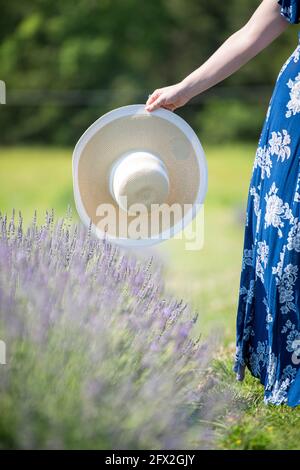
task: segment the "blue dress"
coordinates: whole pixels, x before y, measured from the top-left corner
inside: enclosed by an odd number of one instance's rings
[[[238,380],[243,380],[246,366],[264,385],[264,402],[273,404],[300,405],[300,33],[298,33],[298,45],[280,70],[270,102],[256,152],[248,195],[247,212],[237,317],[237,345],[234,369]],[[299,23],[300,9],[300,0],[279,0],[281,14],[291,23]]]

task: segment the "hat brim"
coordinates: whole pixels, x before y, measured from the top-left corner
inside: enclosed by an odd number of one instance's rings
[[[89,127],[81,137],[75,147],[73,154],[73,185],[76,208],[81,219],[86,226],[90,226],[93,233],[100,238],[105,238],[124,246],[145,246],[152,245],[173,236],[184,228],[193,220],[204,200],[207,189],[207,167],[205,155],[201,143],[193,130],[180,116],[164,109],[159,109],[151,113],[145,110],[144,104],[125,106],[114,110],[102,116]],[[168,171],[170,182],[170,191],[166,203],[169,207],[173,204],[179,204],[183,207],[190,206],[190,210],[181,212],[185,215],[176,218],[176,213],[170,223],[162,225],[159,231],[150,237],[137,239],[127,236],[121,237],[102,229],[97,210],[101,204],[112,204],[118,217],[121,210],[110,193],[109,182],[109,176],[112,165],[124,152],[144,150],[158,155],[164,163]],[[123,213],[122,217],[126,216],[129,224],[133,217]],[[149,218],[150,214],[145,214],[141,217]]]

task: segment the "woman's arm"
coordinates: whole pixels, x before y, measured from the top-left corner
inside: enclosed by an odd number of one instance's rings
[[[242,28],[228,38],[214,54],[202,65],[179,83],[171,86],[155,90],[149,97],[146,104],[146,110],[151,111],[161,107],[173,110],[185,104],[193,97],[212,87],[232,74],[267,46],[286,29],[288,22],[280,15],[280,7],[276,0],[263,0],[250,19]]]

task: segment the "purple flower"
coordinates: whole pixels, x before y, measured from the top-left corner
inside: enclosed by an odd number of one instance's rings
[[[2,366],[0,411],[5,427],[0,427],[0,447],[25,448],[80,448],[129,449],[184,448],[201,447],[201,436],[204,429],[199,418],[200,408],[192,397],[198,396],[203,404],[205,397],[198,391],[199,383],[204,380],[209,354],[205,344],[192,340],[194,316],[185,303],[164,296],[160,268],[153,268],[157,261],[151,258],[148,262],[130,255],[105,241],[96,240],[81,226],[72,225],[69,219],[55,223],[53,213],[48,212],[42,226],[37,225],[35,216],[31,225],[25,229],[22,218],[0,216],[0,339],[7,343],[7,365]]]

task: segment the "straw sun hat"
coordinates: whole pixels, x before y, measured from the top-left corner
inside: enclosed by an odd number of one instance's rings
[[[73,153],[73,182],[76,207],[81,219],[86,226],[91,226],[92,232],[97,236],[126,246],[147,246],[172,237],[186,226],[196,215],[204,201],[207,187],[207,169],[205,156],[201,144],[192,128],[180,116],[164,109],[159,109],[151,113],[145,110],[145,105],[131,105],[116,109],[102,116],[88,128],[78,141]]]

